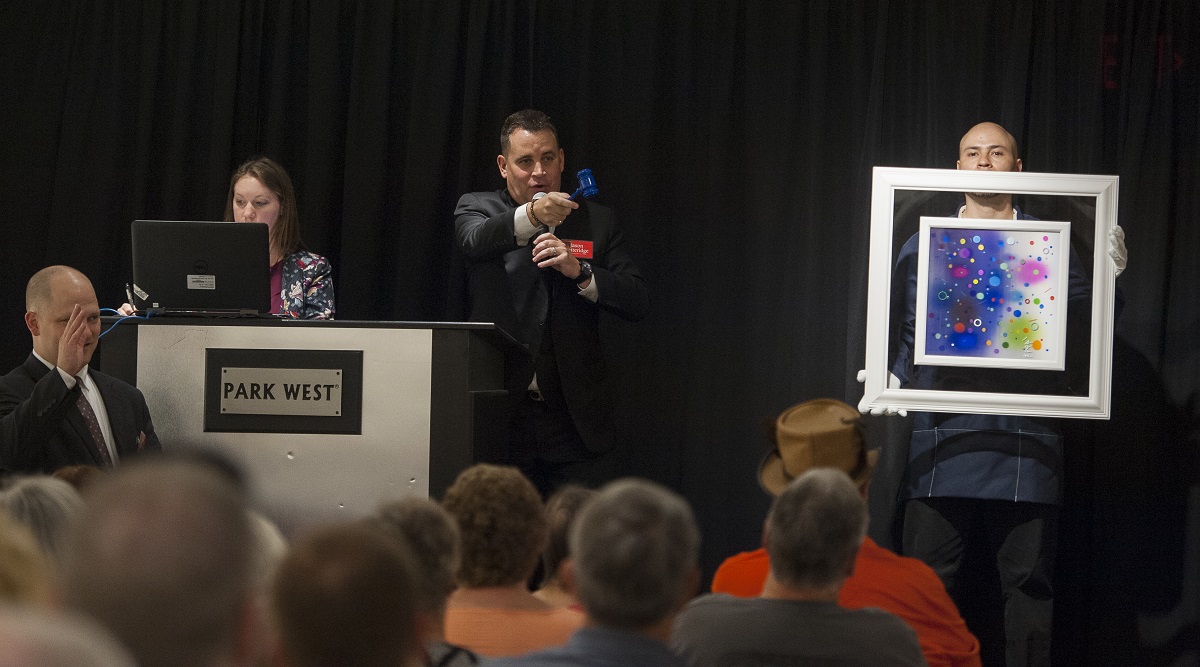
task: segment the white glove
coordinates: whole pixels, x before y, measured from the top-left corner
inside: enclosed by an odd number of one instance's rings
[[[869,413],[873,416],[898,416],[903,417],[907,416],[907,411],[903,409],[888,407],[875,407],[870,409]],[[901,383],[898,377],[889,371],[888,376],[888,388],[893,389],[897,389],[901,388]],[[865,382],[867,375],[866,369],[860,369],[856,376],[857,381],[861,383]]]
[[[1108,254],[1112,260],[1115,268],[1115,276],[1120,276],[1127,266],[1128,257],[1128,253],[1125,241],[1125,235],[1123,230],[1119,225],[1114,227],[1109,231],[1108,242]]]

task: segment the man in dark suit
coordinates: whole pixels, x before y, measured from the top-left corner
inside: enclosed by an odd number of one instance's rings
[[[68,266],[50,266],[36,273],[27,284],[25,322],[32,335],[33,351],[23,364],[0,379],[0,473],[51,472],[66,465],[83,464],[109,467],[128,456],[161,449],[142,393],[133,386],[87,367],[100,335],[100,311],[95,293],[87,276]]]
[[[565,481],[602,482],[600,458],[615,445],[611,426],[613,406],[599,328],[601,310],[630,321],[640,320],[650,311],[647,287],[625,246],[624,238],[610,209],[588,201],[576,202],[559,190],[566,157],[550,119],[541,111],[525,110],[510,115],[502,127],[497,165],[508,188],[494,192],[467,193],[460,198],[455,213],[455,235],[468,263],[472,321],[494,322],[526,347],[529,352],[510,355],[505,368],[512,413],[506,462],[519,466],[545,494]]]

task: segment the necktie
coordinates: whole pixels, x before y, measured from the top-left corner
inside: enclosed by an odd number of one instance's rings
[[[87,426],[102,461],[102,467],[108,468],[113,466],[109,451],[97,418],[93,409],[83,392],[83,382],[81,378],[76,377],[80,392],[77,402],[77,406]]]

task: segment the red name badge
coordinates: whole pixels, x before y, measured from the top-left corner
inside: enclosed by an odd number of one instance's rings
[[[570,254],[578,259],[589,259],[593,257],[593,241],[569,240],[565,240]]]

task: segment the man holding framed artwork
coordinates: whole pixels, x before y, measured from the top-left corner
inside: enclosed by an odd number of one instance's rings
[[[939,576],[969,622],[969,604],[975,600],[979,581],[998,581],[1003,602],[1003,631],[989,631],[989,625],[1000,625],[998,610],[984,610],[983,627],[973,627],[982,644],[984,663],[1017,665],[1049,664],[1058,513],[1062,498],[1063,424],[1060,420],[1012,415],[953,414],[923,412],[914,414],[906,478],[901,486],[900,501],[904,503],[903,554],[925,561]],[[915,364],[919,233],[905,243],[897,258],[894,276],[904,284],[903,321],[899,323],[899,341],[891,370],[902,387],[964,391],[997,390],[981,384],[1003,377],[1015,386],[1031,380],[1021,372]],[[1013,136],[996,123],[981,123],[971,128],[960,141],[957,169],[1017,172],[1023,168]],[[967,192],[956,217],[985,220],[1038,220],[1015,207],[1011,193]],[[1081,353],[1086,368],[1091,317],[1082,317],[1068,329],[1066,371],[1039,374],[1034,381],[1056,385],[1050,390],[1071,394],[1080,364],[1071,357]],[[1091,283],[1077,254],[1069,248],[1068,307],[1072,313],[1091,313]],[[1119,226],[1108,239],[1117,274],[1124,268],[1126,253]],[[1003,635],[1004,651],[997,645]]]

